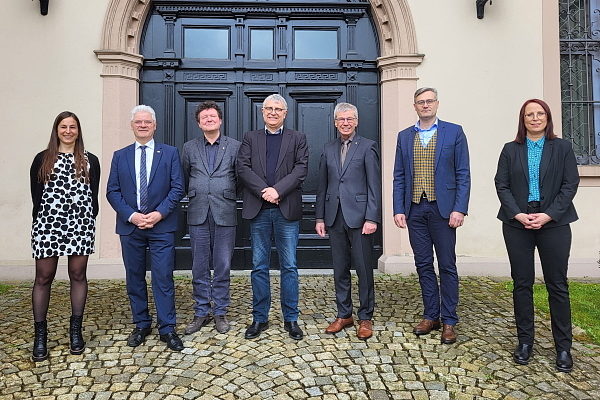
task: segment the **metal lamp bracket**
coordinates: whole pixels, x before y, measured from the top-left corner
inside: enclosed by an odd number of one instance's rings
[[[484,17],[484,8],[488,0],[476,0],[477,16],[478,19],[483,19]],[[492,0],[489,0],[490,4],[491,6],[492,4]]]

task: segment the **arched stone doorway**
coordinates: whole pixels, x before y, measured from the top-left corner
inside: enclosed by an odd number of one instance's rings
[[[418,54],[414,26],[407,0],[370,0],[372,13],[381,43],[381,57],[377,59],[381,75],[381,134],[383,193],[383,255],[380,260],[380,269],[393,273],[398,262],[397,255],[410,251],[406,232],[397,230],[392,222],[392,174],[396,137],[398,130],[413,123],[412,96],[416,87],[416,68],[422,61],[423,55]],[[102,158],[104,170],[108,171],[113,151],[132,142],[128,121],[131,108],[138,104],[139,86],[139,70],[142,64],[142,56],[138,53],[143,25],[151,6],[150,0],[111,0],[105,19],[101,49],[94,51],[103,65],[103,98],[102,121],[103,141]],[[114,216],[108,203],[104,200],[100,228],[99,254],[101,258],[120,258],[119,240],[114,233]],[[104,173],[103,180],[108,178]]]

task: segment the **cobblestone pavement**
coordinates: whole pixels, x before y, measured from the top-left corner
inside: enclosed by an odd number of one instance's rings
[[[376,278],[376,310],[374,318],[374,336],[365,342],[356,338],[356,328],[349,328],[334,336],[323,332],[335,315],[333,277],[329,276],[301,276],[301,317],[299,322],[306,335],[302,341],[291,340],[283,329],[278,298],[279,277],[272,278],[273,304],[269,328],[256,340],[243,339],[246,325],[251,321],[251,293],[248,276],[232,276],[232,299],[229,316],[233,328],[226,334],[216,333],[213,322],[195,334],[183,336],[186,348],[181,354],[166,350],[155,329],[144,344],[134,350],[125,344],[132,327],[124,280],[91,280],[84,325],[87,347],[83,355],[71,356],[68,349],[68,282],[55,282],[49,314],[49,360],[35,364],[30,359],[33,337],[29,282],[20,284],[0,297],[0,399],[223,399],[534,399],[600,399],[600,348],[579,341],[574,344],[575,369],[569,374],[557,372],[554,367],[554,352],[547,317],[536,317],[537,339],[532,360],[527,367],[512,363],[511,354],[516,344],[510,293],[499,288],[497,283],[487,278],[462,278],[457,344],[441,345],[439,331],[419,338],[412,334],[412,326],[420,321],[421,300],[417,278],[380,275]],[[184,277],[176,280],[178,327],[180,333],[193,316],[190,278]]]

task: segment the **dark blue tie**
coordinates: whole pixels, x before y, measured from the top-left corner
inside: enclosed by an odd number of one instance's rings
[[[140,182],[140,211],[142,214],[146,214],[148,210],[148,196],[147,177],[146,154],[145,149],[147,148],[146,144],[139,147],[141,149],[140,166],[139,176]]]

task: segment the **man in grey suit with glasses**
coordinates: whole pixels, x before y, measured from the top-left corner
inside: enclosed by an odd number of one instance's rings
[[[234,249],[237,219],[236,206],[237,181],[236,162],[240,142],[221,134],[222,111],[218,104],[213,101],[205,101],[198,106],[195,116],[203,135],[184,144],[182,155],[182,161],[186,191],[189,202],[187,218],[189,229],[192,254],[193,295],[195,300],[193,320],[185,327],[185,333],[190,334],[198,331],[209,323],[211,311],[215,321],[216,330],[220,333],[224,333],[231,329],[226,317],[227,308],[230,302],[230,267]],[[214,271],[211,281],[211,266]]]
[[[366,340],[373,335],[372,320],[375,304],[373,272],[373,237],[381,221],[381,184],[379,152],[377,143],[356,133],[358,122],[358,110],[354,105],[347,103],[339,103],[334,110],[334,124],[340,136],[324,145],[319,167],[316,203],[316,233],[323,238],[328,232],[331,246],[336,295],[337,315],[325,332],[333,335],[348,326],[354,326],[350,267],[355,268],[358,278],[358,291],[360,303],[357,313],[359,320],[357,335],[359,339]]]

